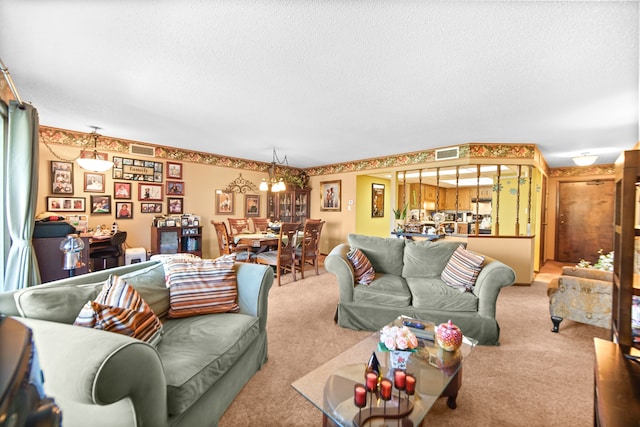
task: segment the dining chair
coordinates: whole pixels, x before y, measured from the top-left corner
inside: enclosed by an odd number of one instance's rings
[[[305,223],[303,232],[302,241],[294,251],[294,260],[295,268],[299,269],[301,274],[302,279],[304,279],[304,271],[307,264],[315,267],[316,276],[319,274],[318,266],[319,250],[319,243],[322,229],[326,221],[307,220]]]
[[[277,250],[272,250],[263,252],[256,255],[256,262],[260,264],[264,264],[276,267],[276,275],[279,287],[281,284],[281,276],[283,272],[291,271],[293,276],[293,280],[296,281],[296,277],[294,263],[294,252],[297,244],[298,232],[300,228],[300,223],[283,223],[281,224]]]
[[[127,237],[127,231],[120,231],[113,234],[108,245],[102,246],[94,251],[90,251],[89,257],[93,260],[93,271],[97,271],[96,266],[96,260],[102,260],[102,270],[106,269],[108,260],[113,259],[117,259],[116,266],[120,266],[120,258],[124,253],[123,246]]]
[[[225,223],[212,220],[211,222],[214,226],[216,232],[220,254],[220,256],[236,253],[236,260],[243,262],[252,262],[254,258],[249,245],[236,245],[229,234]]]
[[[244,233],[252,233],[253,231],[251,224],[248,218],[228,218],[229,226],[229,235],[233,236]]]
[[[267,232],[267,231],[269,227],[269,219],[267,218],[251,218],[256,233],[260,233]]]

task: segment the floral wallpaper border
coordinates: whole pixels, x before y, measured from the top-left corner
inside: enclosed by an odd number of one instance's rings
[[[249,160],[144,143],[105,136],[101,136],[98,141],[98,149],[104,149],[115,152],[129,154],[130,144],[144,145],[155,148],[155,158],[196,163],[263,172],[267,172],[272,164]],[[374,158],[301,169],[277,166],[277,173],[282,174],[287,170],[296,176],[303,172],[308,176],[317,176],[415,165],[435,162],[435,149],[428,150],[398,154],[386,157]],[[459,159],[510,159],[535,160],[537,151],[536,144],[471,143],[459,145]],[[45,126],[39,126],[40,141],[45,144],[70,145],[85,149],[92,141],[91,134]],[[550,176],[555,177],[601,174],[614,174],[614,165],[598,165],[591,167],[578,167],[551,169]]]

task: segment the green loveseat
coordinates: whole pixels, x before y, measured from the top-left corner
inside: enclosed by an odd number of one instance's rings
[[[348,238],[348,244],[340,244],[329,253],[324,262],[326,270],[335,274],[338,280],[340,297],[337,309],[337,321],[340,326],[357,330],[377,330],[401,315],[431,321],[437,324],[451,320],[458,325],[464,334],[477,340],[482,345],[499,345],[499,327],[495,317],[497,298],[501,288],[512,285],[515,281],[515,272],[509,267],[501,262],[486,256],[472,292],[462,292],[445,284],[441,278],[441,274],[460,242],[443,240],[417,242],[394,238],[387,238],[350,234]],[[368,285],[356,283],[352,264],[346,256],[351,248],[359,248],[370,261],[375,272],[375,279]]]
[[[202,315],[176,319],[163,319],[163,336],[157,347],[124,335],[72,325],[82,306],[95,297],[110,274],[118,274],[134,287],[157,314],[166,313],[169,306],[169,292],[165,284],[164,264],[157,261],[149,261],[60,280],[14,292],[0,293],[0,313],[13,316],[32,329],[44,377],[45,392],[61,406],[64,426],[135,426],[144,427],[183,426],[187,427],[216,426],[219,419],[241,389],[267,360],[267,339],[266,328],[268,293],[273,282],[273,271],[267,266],[244,263],[235,264],[240,312]]]

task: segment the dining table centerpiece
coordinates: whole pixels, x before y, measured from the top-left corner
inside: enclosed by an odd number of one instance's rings
[[[408,327],[404,326],[392,326],[386,325],[380,331],[380,340],[378,346],[379,351],[389,352],[389,365],[391,370],[398,369],[405,370],[407,365],[408,360],[411,353],[416,351],[418,344],[418,340],[415,334],[410,331]]]

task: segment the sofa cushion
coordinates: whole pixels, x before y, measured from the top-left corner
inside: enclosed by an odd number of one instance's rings
[[[137,291],[123,279],[117,276],[110,276],[105,282],[102,289],[95,299],[86,303],[77,316],[74,325],[87,327],[122,334],[155,344],[159,343],[162,327],[161,322]]]
[[[367,285],[373,281],[375,277],[375,272],[370,262],[361,250],[356,248],[352,248],[347,254],[347,257],[351,263],[354,269],[354,274],[355,282]]]
[[[351,247],[360,249],[370,261],[376,273],[383,273],[392,274],[398,276],[402,276],[403,260],[403,256],[405,243],[404,239],[390,238],[385,238],[355,234],[348,234],[348,242]]]
[[[473,292],[462,292],[445,284],[440,278],[408,278],[406,281],[412,295],[412,304],[415,309],[462,312],[476,312],[478,308],[478,298]]]
[[[444,241],[421,241],[415,242],[411,241],[407,241],[404,249],[403,266],[402,276],[406,278],[412,277],[417,278],[434,278],[439,277],[453,254],[460,244],[460,242],[450,241],[442,240]]]
[[[198,261],[174,260],[164,264],[167,275],[166,283],[169,288],[170,301],[169,318],[189,317],[197,315],[239,311],[237,284],[233,261],[224,258],[216,260],[202,260]]]
[[[83,285],[49,286],[46,284],[23,289],[15,293],[14,297],[18,311],[24,317],[51,321],[61,323],[65,323],[71,325],[86,302],[95,298],[103,287],[103,282]]]
[[[165,272],[162,262],[148,267],[121,275],[121,277],[139,293],[143,299],[151,308],[156,315],[161,318],[167,314],[169,307],[169,291],[167,288],[165,280]]]
[[[484,260],[484,256],[479,255],[465,249],[461,244],[452,255],[449,261],[442,272],[441,278],[446,284],[463,292],[468,291],[472,291],[483,264]]]
[[[398,275],[384,274],[377,273],[375,279],[368,285],[358,285],[354,288],[353,297],[354,302],[358,303],[398,307],[406,307],[411,305],[412,296],[404,279]]]
[[[167,399],[169,415],[180,414],[197,400],[231,368],[241,355],[245,353],[259,334],[259,318],[237,313],[220,313],[179,319],[168,319],[164,324],[164,337],[158,347],[165,373],[167,385]]]

